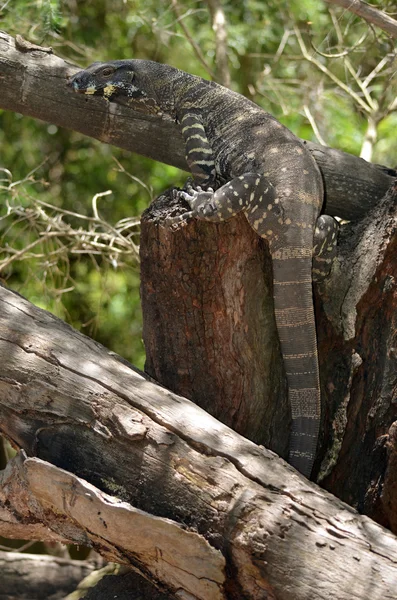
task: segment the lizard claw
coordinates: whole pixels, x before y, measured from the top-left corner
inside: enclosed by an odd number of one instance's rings
[[[174,217],[170,216],[166,217],[162,223],[163,227],[169,230],[177,230],[181,227],[185,227],[188,223],[190,221],[195,218],[191,211],[182,214]]]

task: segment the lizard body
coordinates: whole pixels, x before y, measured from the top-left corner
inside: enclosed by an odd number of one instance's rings
[[[187,161],[197,187],[181,194],[192,208],[184,217],[195,217],[216,222],[224,221],[243,211],[254,230],[268,242],[273,264],[275,316],[287,378],[292,417],[289,462],[308,477],[310,475],[316,451],[320,417],[320,391],[315,322],[312,295],[312,255],[316,223],[323,202],[323,192],[321,176],[315,161],[296,136],[269,114],[246,98],[222,86],[156,62],[139,60],[123,60],[106,63],[95,63],[72,78],[70,85],[77,92],[100,95],[114,102],[129,104],[142,111],[173,119],[180,125],[185,144]]]

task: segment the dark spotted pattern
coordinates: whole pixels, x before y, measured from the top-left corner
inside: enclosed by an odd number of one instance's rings
[[[310,154],[293,134],[269,114],[247,99],[221,86],[165,65],[149,61],[126,60],[94,65],[74,76],[70,84],[76,92],[102,95],[110,101],[119,102],[173,119],[180,127],[185,141],[187,161],[196,185],[180,195],[190,204],[190,210],[181,219],[192,217],[215,222],[224,221],[243,211],[254,230],[268,242],[273,261],[275,315],[287,377],[292,415],[290,462],[305,475],[310,475],[315,456],[320,418],[320,393],[315,324],[312,296],[312,256],[314,243],[319,247],[321,258],[315,261],[315,269],[323,272],[323,242],[314,242],[314,232],[323,197],[321,176]],[[323,229],[320,223],[319,234],[321,239]]]

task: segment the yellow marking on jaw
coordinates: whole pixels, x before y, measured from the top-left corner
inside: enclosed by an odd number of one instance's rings
[[[108,84],[104,87],[103,92],[104,96],[108,97],[109,96],[110,96],[115,92],[116,88],[117,87],[113,84]]]
[[[88,86],[84,92],[84,94],[89,95],[91,95],[95,93],[96,91],[96,86]]]

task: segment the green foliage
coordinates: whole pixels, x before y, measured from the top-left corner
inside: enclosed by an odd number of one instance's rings
[[[239,2],[223,0],[228,38],[228,54],[233,88],[247,95],[281,120],[299,136],[317,141],[312,125],[329,145],[359,154],[366,131],[369,111],[374,113],[378,122],[378,140],[374,147],[373,162],[396,164],[396,112],[387,112],[396,96],[395,57],[393,46],[387,36],[368,27],[366,23],[347,11],[333,9],[319,0],[246,0]],[[90,218],[93,214],[92,197],[110,189],[112,194],[98,198],[98,210],[102,219],[115,226],[125,218],[139,216],[154,195],[173,184],[181,185],[186,175],[175,169],[97,142],[77,134],[12,113],[0,112],[1,168],[13,172],[0,171],[0,229],[2,252],[0,263],[8,255],[6,243],[18,252],[35,242],[42,233],[46,218],[56,227],[56,213],[38,204],[36,199]],[[209,9],[205,1],[179,0],[178,15],[169,3],[156,0],[18,0],[4,3],[0,13],[1,28],[12,34],[20,34],[36,43],[53,46],[55,52],[70,61],[84,66],[95,60],[135,57],[161,61],[208,78],[208,67],[215,71],[216,47]],[[132,254],[117,260],[107,251],[102,254],[79,252],[69,236],[60,240],[44,238],[19,260],[11,260],[0,273],[9,284],[40,306],[50,310],[141,367],[144,359],[141,337],[138,264]],[[62,215],[61,223],[77,229],[82,224],[79,216]],[[390,0],[374,4],[393,11]],[[200,47],[204,61],[198,59],[192,42]],[[372,76],[382,59],[389,56],[389,60]],[[72,253],[65,257],[62,245]],[[304,47],[309,57],[303,58]],[[363,107],[349,90],[361,100]],[[363,87],[366,77],[371,80]]]

